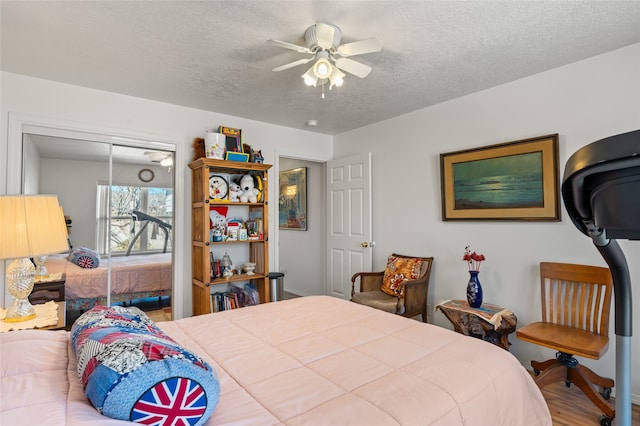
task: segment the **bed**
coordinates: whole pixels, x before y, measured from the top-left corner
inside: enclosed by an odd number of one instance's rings
[[[124,302],[140,298],[170,296],[172,284],[172,262],[171,253],[162,253],[158,254],[111,257],[111,302]],[[50,274],[66,273],[65,292],[65,297],[67,304],[67,310],[85,310],[99,304],[106,305],[107,285],[107,259],[101,259],[100,264],[97,268],[88,269],[82,268],[69,261],[66,254],[50,255],[47,259],[46,266]]]
[[[527,372],[510,353],[491,344],[438,327],[327,296],[311,296],[167,322],[158,323],[161,329],[179,343],[200,356],[216,370],[220,381],[220,400],[207,425],[253,424],[258,425],[400,425],[500,425],[551,425],[550,413],[540,392]],[[4,424],[101,425],[124,424],[100,415],[87,401],[76,373],[76,359],[69,343],[69,332],[28,330],[0,334],[2,344],[0,418]]]

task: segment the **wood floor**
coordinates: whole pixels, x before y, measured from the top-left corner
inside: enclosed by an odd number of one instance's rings
[[[150,311],[146,311],[146,313],[149,317],[149,318],[155,322],[159,322],[172,320],[171,319],[171,308],[162,308],[164,309],[159,309]]]
[[[543,395],[549,407],[552,417],[554,426],[566,426],[599,425],[598,420],[602,413],[577,387],[573,386],[567,388],[563,381],[558,383],[546,386],[542,390]],[[633,405],[632,412],[632,426],[640,426],[640,407],[637,405]],[[614,398],[611,398],[611,402],[615,404]],[[614,420],[613,425],[617,424]]]

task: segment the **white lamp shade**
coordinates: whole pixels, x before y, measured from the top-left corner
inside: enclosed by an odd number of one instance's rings
[[[62,210],[55,195],[6,195],[0,197],[0,259],[15,259],[40,256],[68,251],[67,229]]]

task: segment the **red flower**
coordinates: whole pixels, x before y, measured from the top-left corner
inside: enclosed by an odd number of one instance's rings
[[[469,271],[479,271],[481,262],[485,260],[485,256],[483,254],[479,254],[475,252],[471,252],[470,246],[466,246],[464,255],[462,260],[467,262]]]

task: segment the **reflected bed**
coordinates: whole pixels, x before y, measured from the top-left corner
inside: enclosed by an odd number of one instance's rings
[[[171,253],[159,253],[161,254],[135,255],[111,258],[111,303],[124,302],[140,298],[170,296],[172,284],[172,262]],[[108,260],[101,258],[99,267],[91,269],[82,268],[67,260],[66,254],[48,256],[46,266],[51,274],[66,273],[65,296],[68,310],[86,310],[96,305],[106,305]]]

